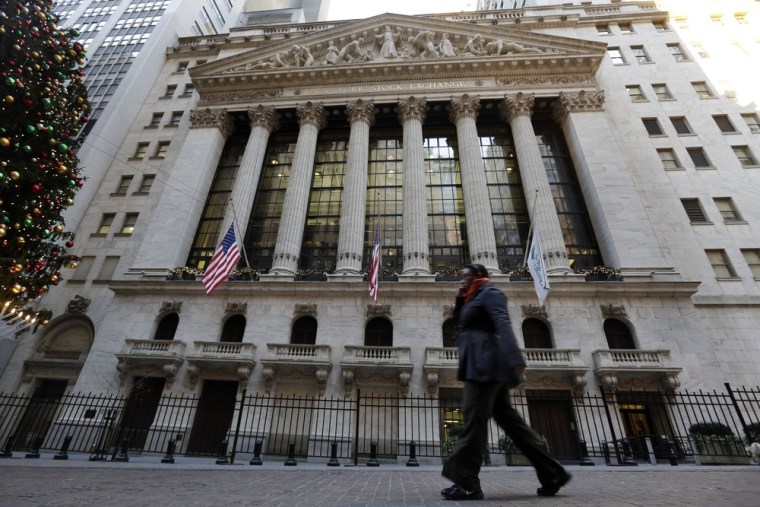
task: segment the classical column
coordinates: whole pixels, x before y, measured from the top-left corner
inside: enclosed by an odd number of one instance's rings
[[[531,121],[534,96],[518,93],[513,96],[507,96],[499,106],[504,120],[510,124],[514,141],[524,193],[533,229],[539,236],[546,266],[548,272],[570,272],[567,253],[549,182]]]
[[[404,161],[403,184],[403,255],[404,259],[402,275],[430,275],[426,196],[426,188],[424,164],[422,127],[427,111],[426,100],[413,97],[399,101],[398,112],[399,119],[403,126],[403,153]]]
[[[637,174],[638,167],[647,168],[661,163],[652,149],[651,163],[629,163],[615,136],[608,116],[604,111],[604,91],[581,91],[577,93],[560,93],[554,104],[554,118],[561,125],[605,265],[618,268],[628,266],[661,268],[669,265],[657,243],[657,235],[651,225],[650,214],[639,196],[641,192],[657,196],[669,183],[665,171],[655,172],[647,170],[646,174]],[[613,189],[608,192],[598,193],[596,188]],[[636,230],[637,235],[631,236],[631,230]],[[636,227],[622,227],[628,223]]]
[[[373,101],[366,102],[360,99],[355,102],[347,104],[346,112],[351,126],[348,148],[345,181],[342,202],[338,246],[337,266],[335,273],[339,275],[360,275],[362,264],[363,241],[365,230],[365,218],[369,138],[370,128],[374,122],[375,112]]]
[[[233,131],[233,122],[224,109],[218,110],[205,109],[190,111],[190,129],[172,169],[153,214],[150,227],[146,233],[130,273],[164,277],[168,270],[185,264],[226,140]]]
[[[274,107],[260,105],[248,109],[248,113],[251,123],[251,132],[235,178],[231,194],[231,200],[234,206],[234,215],[231,206],[226,210],[224,224],[218,233],[224,235],[235,217],[237,217],[235,227],[238,243],[242,245],[261,173],[267,146],[270,134],[279,127],[279,116]]]
[[[480,105],[479,98],[466,95],[451,98],[450,120],[456,125],[464,203],[467,228],[467,241],[469,246],[471,262],[482,264],[492,273],[499,273],[494,226],[485,172],[476,125],[476,120]]]
[[[277,237],[272,268],[269,274],[278,275],[294,275],[297,269],[308,206],[309,195],[311,186],[318,133],[320,129],[326,125],[326,118],[327,114],[322,105],[308,102],[304,105],[298,105],[296,111],[298,117],[300,128],[283,205],[283,210]]]

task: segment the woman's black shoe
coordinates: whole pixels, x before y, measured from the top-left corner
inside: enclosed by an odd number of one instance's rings
[[[553,496],[565,485],[572,479],[572,475],[564,471],[563,474],[556,477],[550,482],[546,483],[537,489],[537,496]]]
[[[469,500],[480,500],[484,499],[484,495],[481,489],[470,491],[468,491],[458,485],[454,485],[441,491],[443,497],[448,500],[464,501]]]

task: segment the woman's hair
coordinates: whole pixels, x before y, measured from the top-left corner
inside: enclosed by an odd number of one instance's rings
[[[489,275],[487,268],[481,264],[467,264],[462,267],[479,277],[488,277]]]

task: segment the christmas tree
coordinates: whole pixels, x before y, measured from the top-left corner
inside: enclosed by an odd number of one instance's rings
[[[75,266],[77,259],[66,251],[73,246],[73,235],[65,231],[62,213],[73,201],[74,195],[83,184],[76,154],[82,140],[77,136],[87,119],[88,102],[81,67],[84,63],[85,47],[71,40],[79,35],[74,31],[63,31],[57,27],[57,17],[52,14],[52,0],[4,0],[0,16],[0,317],[8,324],[41,324],[40,311],[34,308],[35,301],[61,280],[61,269]]]

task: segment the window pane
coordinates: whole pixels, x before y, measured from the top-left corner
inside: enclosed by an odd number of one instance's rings
[[[661,128],[657,119],[655,118],[643,118],[642,120],[645,127],[647,131],[650,136],[655,135],[663,135],[663,132]]]
[[[760,249],[754,249],[750,250],[742,250],[742,253],[754,279],[760,279]]]
[[[684,208],[691,223],[707,223],[708,221],[699,203],[699,199],[682,199],[681,201]]]
[[[678,134],[691,134],[692,132],[688,124],[688,123],[684,117],[671,117],[670,119],[673,126]]]
[[[736,132],[736,130],[727,115],[714,115],[713,118],[719,128],[723,133]]]
[[[710,164],[702,148],[687,148],[687,151],[692,161],[696,167],[710,167]]]
[[[732,278],[736,276],[729,262],[724,250],[705,250],[708,258],[717,278]]]

